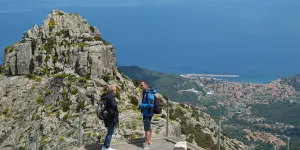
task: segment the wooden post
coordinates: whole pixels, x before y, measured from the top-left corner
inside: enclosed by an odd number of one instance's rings
[[[169,99],[167,99],[167,118],[166,131],[166,137],[168,137],[168,134],[169,130],[168,132],[169,128]]]

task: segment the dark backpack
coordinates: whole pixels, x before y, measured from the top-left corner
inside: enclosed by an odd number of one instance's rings
[[[97,117],[101,120],[105,120],[108,116],[108,112],[106,108],[106,102],[107,98],[101,98],[100,102],[98,103],[97,112]]]
[[[161,114],[162,113],[162,109],[160,100],[158,99],[157,98],[155,94],[154,97],[154,104],[153,113],[156,114]]]
[[[152,94],[154,95],[154,106],[152,110],[151,109],[152,113],[157,114],[161,114],[162,112],[162,108],[160,100],[158,99],[157,98],[155,94],[151,93]],[[148,101],[148,96],[147,98],[148,94],[147,93],[146,97]]]

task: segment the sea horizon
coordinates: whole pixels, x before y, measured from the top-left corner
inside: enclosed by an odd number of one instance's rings
[[[214,68],[208,69],[191,68],[187,67],[182,68],[180,67],[175,67],[157,66],[149,67],[145,66],[133,65],[119,65],[122,66],[135,66],[150,70],[151,71],[161,72],[164,73],[180,75],[187,74],[204,74],[225,75],[237,75],[240,77],[228,77],[222,78],[223,81],[236,82],[246,83],[263,84],[271,82],[276,80],[280,78],[284,78],[294,76],[300,74],[296,71],[292,72],[283,72],[279,73],[275,72],[269,72],[267,71],[258,73],[257,71],[248,71],[238,70],[232,71],[221,69]]]

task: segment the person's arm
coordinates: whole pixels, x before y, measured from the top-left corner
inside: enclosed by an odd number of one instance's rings
[[[149,103],[144,104],[140,104],[140,106],[138,107],[145,108],[153,108],[154,106],[154,94],[148,93],[148,101]]]
[[[112,106],[111,107],[109,110],[109,111],[112,115],[116,110],[117,112],[117,104],[114,98],[112,97],[110,97],[107,102],[108,102],[108,106]]]

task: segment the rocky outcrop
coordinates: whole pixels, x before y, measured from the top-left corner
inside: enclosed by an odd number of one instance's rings
[[[142,90],[134,85],[132,80],[118,71],[116,65],[115,51],[112,45],[101,39],[100,33],[95,27],[91,28],[84,19],[77,15],[55,10],[51,12],[41,27],[35,26],[24,34],[23,41],[6,48],[5,61],[6,73],[15,76],[0,75],[0,150],[20,149],[71,149],[79,144],[86,145],[94,143],[103,142],[106,132],[103,122],[98,119],[95,112],[101,94],[105,92],[106,85],[114,83],[118,86],[116,97],[118,102],[120,123],[115,130],[112,141],[140,138],[144,136],[142,116],[137,108],[141,96]],[[193,107],[171,102],[172,107],[170,115],[169,130],[169,137],[181,137],[192,143],[196,143],[201,146],[197,140],[196,135],[207,138],[211,145],[206,145],[209,149],[217,143],[215,135],[218,127],[215,122],[206,115]],[[161,95],[157,94],[164,108],[161,115],[155,115],[152,122],[152,133],[153,137],[166,135],[166,100]],[[227,150],[246,149],[243,143],[224,137],[223,145]]]
[[[115,50],[113,46],[101,38],[101,34],[97,28],[88,24],[87,21],[77,14],[68,14],[64,12],[56,10],[53,10],[48,16],[41,27],[35,25],[32,29],[25,32],[22,41],[6,48],[5,53],[4,65],[8,74],[15,75],[22,75],[32,73],[38,73],[42,70],[41,66],[45,67],[49,70],[54,70],[49,73],[57,73],[66,68],[69,68],[77,73],[81,75],[91,75],[92,78],[99,78],[105,74],[110,73],[116,68]]]

